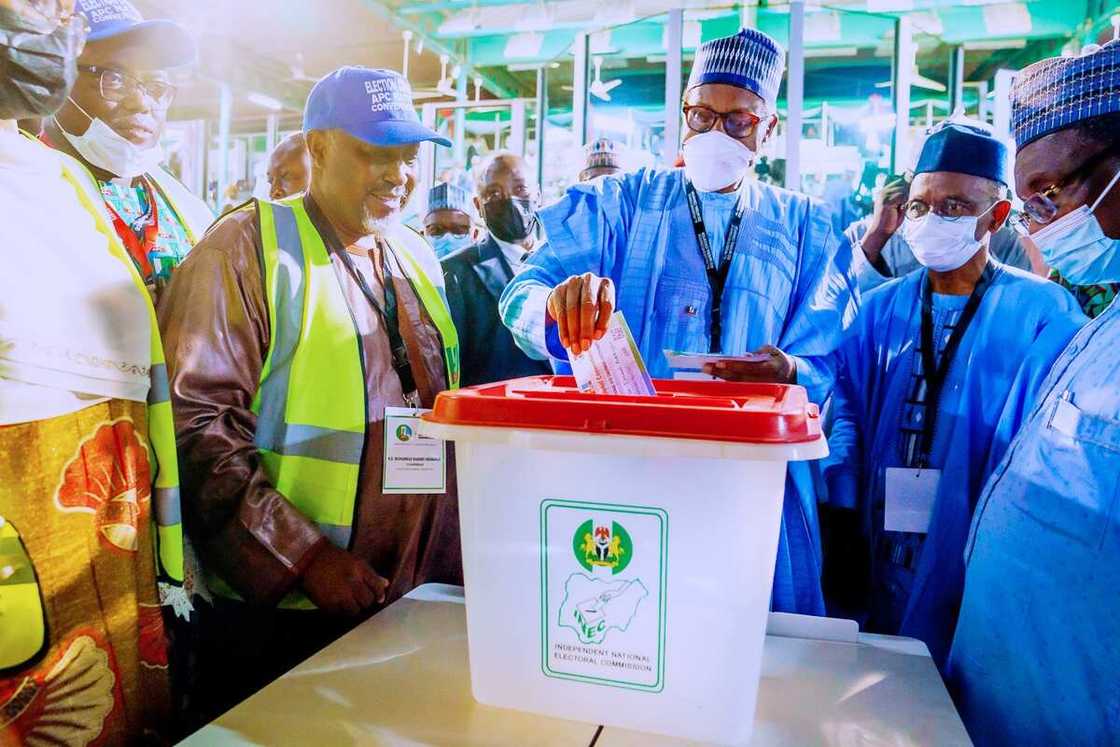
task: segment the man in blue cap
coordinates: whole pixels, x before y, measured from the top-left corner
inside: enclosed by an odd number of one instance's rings
[[[670,376],[663,350],[729,354],[760,353],[755,359],[723,362],[709,371],[728,380],[798,383],[806,387],[813,401],[823,403],[832,389],[831,353],[855,313],[856,300],[849,253],[834,236],[828,210],[803,195],[759,183],[750,178],[751,163],[777,124],[777,99],[784,68],[784,52],[775,40],[752,28],[705,43],[698,49],[683,102],[683,169],[646,169],[572,186],[559,202],[539,212],[547,240],[504,292],[501,313],[522,349],[535,358],[566,359],[566,349],[578,354],[603,335],[614,308],[623,311],[653,377]],[[773,604],[775,610],[822,614],[816,499],[807,465],[791,465],[775,578]]]
[[[990,254],[990,239],[1006,223],[1011,207],[1007,197],[1008,152],[1004,144],[985,129],[949,121],[934,129],[923,146],[905,207],[901,231],[923,268],[864,294],[859,316],[837,353],[833,428],[824,471],[832,517],[851,526],[870,560],[870,573],[848,581],[870,589],[855,605],[867,631],[921,638],[940,667],[944,665],[954,628],[964,577],[962,554],[975,501],[995,461],[1003,455],[1051,364],[1085,320],[1070,293],[1043,279],[999,262]],[[851,558],[828,554],[825,565],[850,563]]]
[[[528,376],[553,373],[548,362],[531,358],[518,347],[511,333],[502,323],[499,315],[498,302],[506,286],[521,269],[538,241],[535,213],[538,203],[538,192],[524,159],[513,153],[495,153],[476,168],[478,193],[474,203],[486,222],[488,233],[480,242],[452,253],[442,260],[449,305],[460,335],[463,385],[470,386]]]
[[[192,64],[197,56],[194,41],[183,28],[170,20],[145,20],[129,0],[77,0],[75,9],[89,24],[88,44],[79,60],[77,82],[63,107],[44,125],[43,141],[77,159],[97,181],[115,229],[153,294],[165,287],[172,272],[211,224],[214,216],[206,204],[160,166],[164,156],[159,144],[176,91],[172,71]]]
[[[1115,744],[1120,727],[1120,439],[1120,307],[1114,302],[1073,339],[1048,374],[1019,434],[979,498],[965,556],[965,589],[949,663],[949,677],[971,738],[979,745]],[[1023,69],[1011,90],[1012,130],[1018,149],[1014,180],[1035,242],[1045,261],[1076,286],[1120,281],[1120,40],[1087,49],[1079,56],[1047,59]],[[1018,313],[1007,322],[1019,324]]]
[[[324,77],[312,89],[305,108],[304,131],[313,169],[307,193],[279,202],[256,201],[230,213],[209,231],[177,273],[159,308],[180,450],[184,520],[213,594],[212,604],[199,604],[197,711],[204,718],[213,717],[315,651],[367,615],[425,582],[462,583],[454,471],[441,462],[431,470],[400,481],[389,438],[400,430],[387,424],[431,406],[438,391],[459,386],[458,342],[444,298],[438,260],[422,237],[401,223],[401,211],[414,186],[418,152],[423,142],[450,143],[419,123],[406,79],[389,70],[344,67]]]
[[[431,244],[437,255],[441,259],[454,252],[470,246],[475,239],[471,213],[471,194],[464,189],[454,184],[444,182],[435,186],[429,191],[427,213],[424,219],[424,234]]]

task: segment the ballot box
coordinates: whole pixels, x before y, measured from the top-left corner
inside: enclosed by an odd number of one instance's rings
[[[419,427],[422,435],[455,442],[472,692],[481,703],[560,717],[722,743],[740,743],[749,738],[755,706],[788,461],[820,458],[828,454],[818,410],[799,386],[658,380],[654,397],[581,394],[570,377],[538,377],[442,393]]]

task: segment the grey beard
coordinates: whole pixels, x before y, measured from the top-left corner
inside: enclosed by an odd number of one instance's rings
[[[401,210],[398,210],[383,218],[375,218],[368,210],[364,211],[362,223],[364,231],[366,235],[375,235],[379,237],[384,237],[400,225],[401,221]]]

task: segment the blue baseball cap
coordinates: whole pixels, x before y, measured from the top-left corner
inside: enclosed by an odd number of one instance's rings
[[[393,70],[346,66],[326,75],[316,83],[309,94],[304,113],[303,131],[337,129],[373,145],[383,147],[396,147],[430,141],[449,148],[450,141],[422,124],[413,107],[411,86],[403,76]]]
[[[127,0],[76,0],[75,12],[85,17],[90,29],[86,42],[95,42],[107,39],[119,39],[123,43],[143,48],[149,55],[151,64],[157,68],[171,68],[192,64],[198,55],[194,39],[182,26],[168,19],[145,20],[133,4]]]

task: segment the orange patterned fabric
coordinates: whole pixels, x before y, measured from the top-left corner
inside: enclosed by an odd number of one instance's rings
[[[170,710],[167,647],[155,579],[149,457],[145,406],[141,403],[113,400],[62,417],[0,428],[0,515],[18,531],[33,565],[44,601],[49,638],[46,653],[19,670],[0,673],[0,745],[20,744],[113,745],[131,742],[146,732],[162,730]]]

